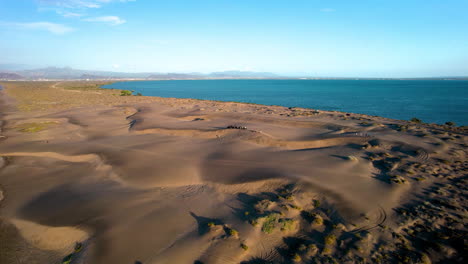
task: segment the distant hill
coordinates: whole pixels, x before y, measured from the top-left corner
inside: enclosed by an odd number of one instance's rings
[[[24,77],[16,73],[2,72],[0,72],[0,80],[20,80],[24,79]]]
[[[191,74],[173,73],[167,73],[165,74],[153,74],[148,76],[147,78],[150,79],[160,79],[164,80],[177,79],[197,79],[204,78],[204,76],[203,75],[195,74]]]
[[[131,78],[140,79],[144,79],[153,73],[128,73],[122,72],[100,71],[96,71],[75,69],[68,67],[58,68],[60,67],[46,67],[48,68],[32,69],[28,70],[16,71],[16,73],[24,76],[29,79],[90,79],[133,79]]]
[[[217,77],[224,78],[228,77],[241,78],[276,78],[281,77],[276,74],[267,72],[260,72],[240,71],[224,71],[222,72],[214,72],[210,74],[207,75],[210,77]]]
[[[68,67],[47,67],[47,68],[15,70],[6,70],[5,72],[17,75],[8,75],[10,79],[28,79],[33,80],[46,79],[81,80],[105,80],[128,79],[169,80],[200,79],[243,78],[276,78],[279,76],[273,73],[259,72],[237,71],[214,72],[209,74],[195,73],[130,73],[122,72],[100,71],[95,71],[75,69]]]
[[[130,73],[126,72],[100,71],[86,70],[76,69],[68,67],[51,67],[30,69],[28,65],[14,64],[0,64],[0,79],[5,80],[178,80],[201,79],[282,79],[286,78],[291,79],[330,79],[345,80],[349,79],[364,80],[391,80],[395,79],[406,80],[468,80],[468,76],[425,77],[427,78],[384,78],[346,77],[317,77],[305,76],[287,77],[268,72],[236,71],[228,71],[214,72],[206,74],[202,73],[171,73],[149,72]]]
[[[86,74],[82,74],[79,79],[92,80],[99,80],[109,78],[107,77],[96,75]]]

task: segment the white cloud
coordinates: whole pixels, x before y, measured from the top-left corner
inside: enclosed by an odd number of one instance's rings
[[[100,8],[104,5],[114,2],[119,2],[124,3],[137,1],[135,0],[36,0],[39,5],[39,11],[55,11],[57,14],[67,18],[81,18],[82,21],[95,22],[101,22],[106,23],[110,25],[120,25],[126,23],[126,20],[122,19],[117,16],[107,16],[91,17],[88,15],[91,11],[86,9],[92,9]]]
[[[137,0],[36,0],[39,4],[47,6],[55,6],[65,8],[82,8],[80,9],[89,8],[98,8],[102,7],[103,4],[105,4],[113,2],[123,2],[121,3],[129,2],[133,2]]]
[[[126,20],[122,19],[117,16],[102,16],[100,17],[95,17],[83,19],[84,21],[93,22],[101,22],[106,23],[112,25],[118,25],[126,23]]]
[[[101,6],[98,1],[90,0],[38,0],[39,4],[46,6],[55,6],[63,8],[100,8]]]
[[[324,12],[335,12],[336,10],[332,8],[323,8],[319,11]]]
[[[71,12],[65,9],[57,8],[43,7],[39,7],[38,10],[40,12],[47,12],[51,11],[56,13],[57,14],[67,18],[78,18],[84,16],[84,14],[83,13]]]
[[[58,10],[57,9],[56,13],[64,17],[69,18],[78,18],[84,16],[83,14],[71,12]]]
[[[0,23],[0,25],[3,25],[15,27],[26,29],[41,30],[47,31],[54,34],[60,35],[73,31],[74,29],[65,25],[48,22],[32,22],[28,23]]]

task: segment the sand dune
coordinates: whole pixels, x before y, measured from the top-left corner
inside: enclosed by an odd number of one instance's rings
[[[413,124],[406,122],[362,115],[279,107],[180,99],[141,97],[121,97],[109,90],[71,92],[62,88],[68,83],[18,83],[1,84],[7,88],[1,94],[2,123],[0,145],[0,263],[61,263],[62,259],[73,252],[71,263],[145,263],[364,263],[428,263],[463,263],[464,249],[466,199],[461,199],[467,184],[467,139],[465,130]],[[81,243],[83,249],[73,254],[75,243]]]

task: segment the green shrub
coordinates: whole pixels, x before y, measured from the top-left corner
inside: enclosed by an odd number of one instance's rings
[[[307,254],[309,255],[313,255],[317,254],[318,250],[318,247],[314,244],[310,244],[308,247]]]
[[[299,254],[297,254],[297,253],[293,255],[292,259],[294,262],[298,262],[302,261],[302,259]]]
[[[70,254],[68,255],[62,260],[62,264],[70,264],[73,258],[73,254]]]
[[[256,220],[251,220],[249,221],[251,225],[255,227],[258,226],[258,221]]]
[[[295,205],[291,205],[291,208],[294,209],[301,211],[302,209],[302,207]]]
[[[74,248],[74,252],[77,253],[81,251],[83,247],[83,244],[78,242],[79,243],[76,243]]]
[[[314,198],[313,203],[314,207],[317,208],[320,206],[320,201],[315,199]]]
[[[281,224],[281,230],[284,231],[289,231],[294,229],[295,225],[295,221],[292,219],[280,219],[279,223]]]
[[[132,94],[132,92],[128,90],[122,90],[120,96],[131,96]]]
[[[227,232],[229,236],[238,236],[238,231],[232,228],[228,228]]]
[[[331,245],[335,243],[336,241],[336,236],[332,234],[328,235],[324,238],[326,239],[324,240],[326,245]]]
[[[20,125],[16,127],[19,130],[17,131],[28,133],[34,133],[39,132],[45,130],[50,126],[56,124],[58,124],[58,122],[51,121],[47,121],[45,122],[25,123]]]
[[[267,216],[266,215],[264,222],[262,226],[262,231],[268,234],[271,234],[276,226],[276,223],[278,219],[278,214],[273,213]]]
[[[451,127],[456,126],[456,123],[451,121],[447,122],[444,124]]]
[[[313,221],[314,224],[318,225],[322,225],[323,223],[323,218],[319,215],[315,215],[315,217]]]
[[[325,247],[322,252],[323,255],[328,255],[332,253],[332,252],[331,248],[327,247]]]
[[[414,123],[420,123],[418,124],[422,123],[422,120],[421,120],[417,118],[414,117],[409,120]]]
[[[246,245],[247,244],[242,243],[241,242],[240,247],[246,251],[250,248]]]
[[[304,244],[300,244],[300,246],[298,248],[299,251],[306,251],[307,250],[307,246]]]

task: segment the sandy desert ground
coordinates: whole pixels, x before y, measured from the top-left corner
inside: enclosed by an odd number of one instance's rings
[[[3,82],[0,94],[0,264],[32,263],[114,264],[205,263],[466,263],[467,246],[467,176],[467,129],[422,124],[357,114],[250,104],[138,96],[120,96],[120,91],[99,89],[100,82]]]

